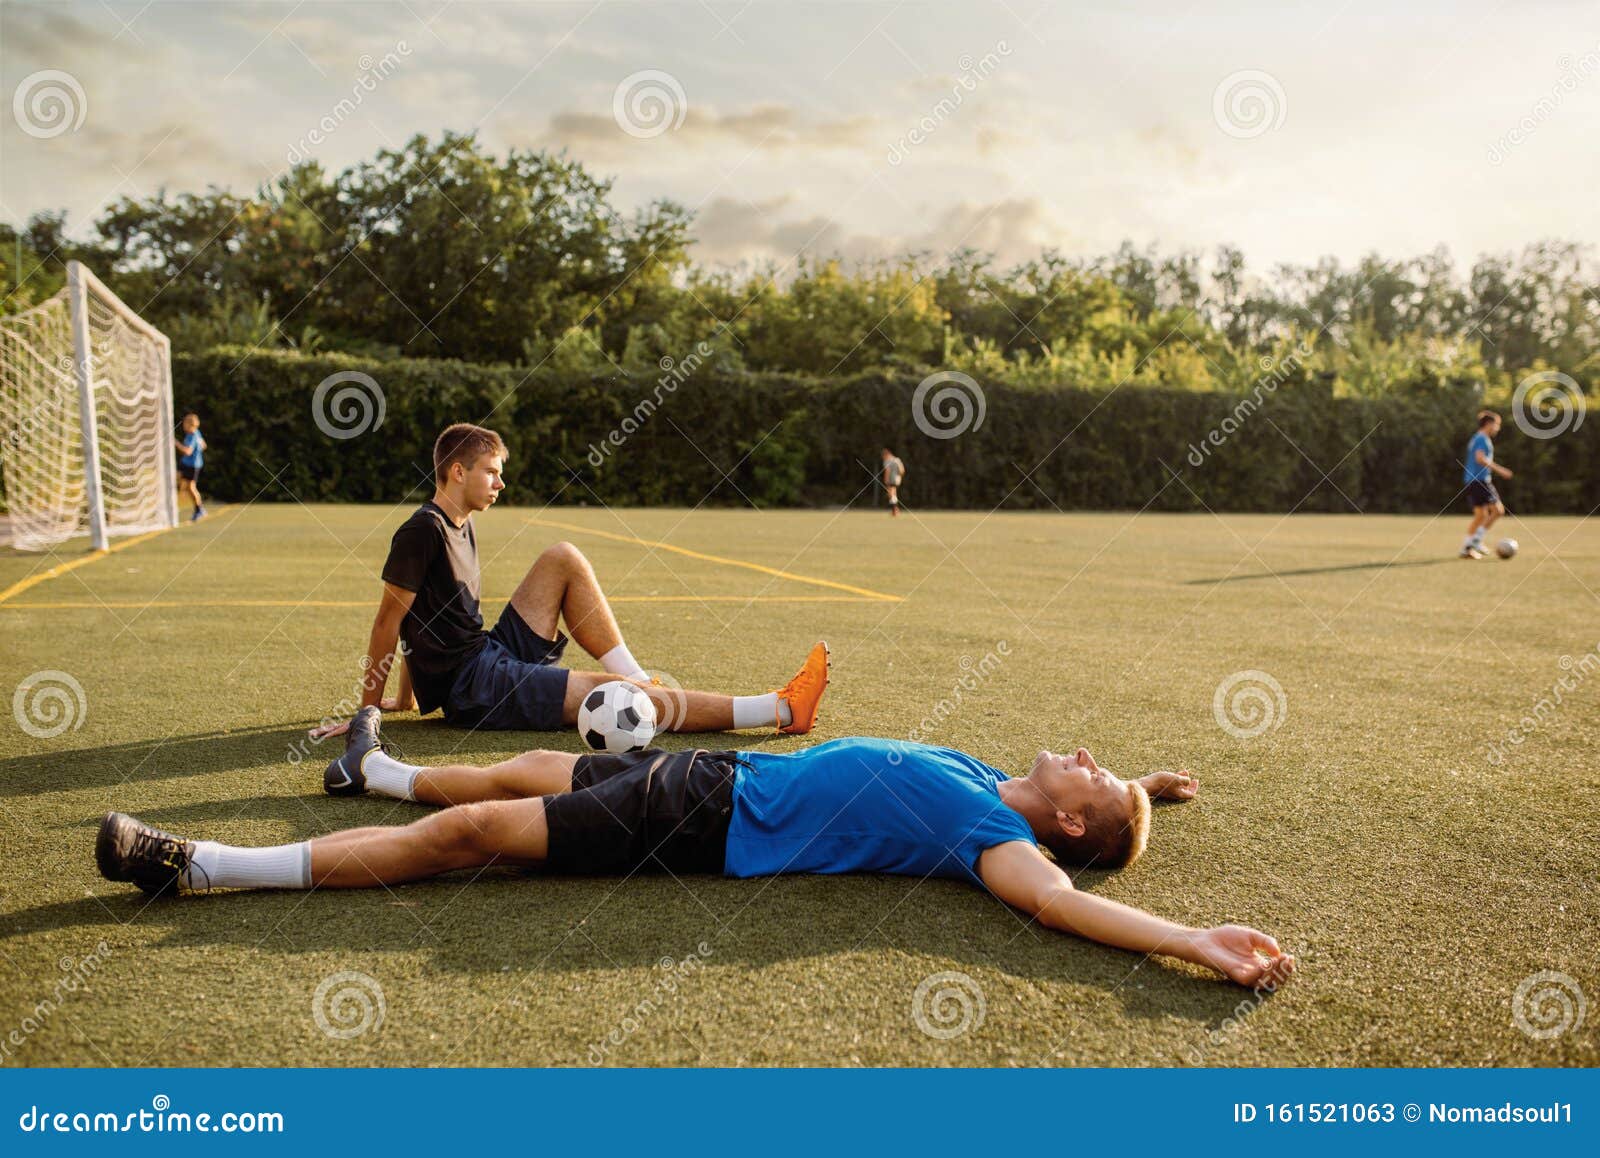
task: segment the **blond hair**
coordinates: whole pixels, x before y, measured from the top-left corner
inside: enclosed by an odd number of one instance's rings
[[[1126,781],[1127,807],[1124,815],[1112,815],[1091,804],[1084,804],[1084,832],[1074,838],[1056,830],[1045,845],[1057,861],[1075,866],[1110,869],[1128,866],[1142,855],[1147,846],[1152,810],[1148,792],[1136,781]]]

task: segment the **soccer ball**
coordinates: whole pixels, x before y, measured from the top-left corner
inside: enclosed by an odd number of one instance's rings
[[[1500,540],[1496,547],[1496,553],[1502,560],[1509,560],[1518,553],[1519,545],[1515,539],[1508,538]]]
[[[654,705],[642,688],[626,681],[612,681],[594,688],[585,697],[579,709],[577,727],[587,747],[599,752],[622,754],[641,750],[650,743],[656,732],[657,715]]]

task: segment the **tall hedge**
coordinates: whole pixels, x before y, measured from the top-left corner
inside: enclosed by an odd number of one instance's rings
[[[205,493],[232,500],[395,501],[427,486],[432,438],[450,421],[479,421],[501,432],[510,450],[507,498],[517,503],[837,505],[880,501],[874,490],[880,448],[888,444],[908,463],[906,502],[921,508],[1107,509],[1414,512],[1459,508],[1460,463],[1479,400],[1470,388],[1378,400],[1334,399],[1324,383],[1293,378],[1250,398],[1130,387],[1110,392],[983,385],[984,421],[954,438],[935,438],[919,429],[911,405],[921,374],[826,381],[719,373],[708,363],[677,385],[666,374],[577,381],[506,367],[443,361],[362,361],[338,355],[312,357],[226,348],[174,358],[177,407],[199,411],[208,441]],[[1504,493],[1519,513],[1588,513],[1600,499],[1600,414],[1555,438],[1533,440],[1508,421],[1497,443],[1497,457],[1518,471]],[[382,392],[383,425],[350,438],[334,438],[315,422],[312,397],[329,375],[368,374]],[[326,391],[325,414],[343,388],[361,386],[347,381]]]

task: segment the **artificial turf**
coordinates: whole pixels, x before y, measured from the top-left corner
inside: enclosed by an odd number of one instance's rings
[[[500,869],[368,892],[228,893],[155,901],[97,876],[91,847],[100,814],[115,807],[184,834],[250,845],[298,840],[346,826],[405,823],[424,812],[410,803],[326,798],[319,777],[331,745],[307,745],[305,729],[352,691],[396,508],[239,506],[59,575],[0,602],[0,689],[47,669],[71,674],[88,703],[76,726],[46,740],[5,721],[0,760],[0,1065],[923,1064],[1600,1064],[1600,821],[1600,526],[1555,517],[1513,523],[1523,551],[1513,562],[1455,560],[1463,518],[925,513],[494,509],[478,518],[489,617],[542,547],[563,536],[581,545],[617,596],[619,616],[635,655],[690,687],[762,691],[785,680],[816,637],[832,643],[834,678],[814,740],[857,733],[928,738],[1021,772],[1038,748],[1083,744],[1123,775],[1185,764],[1202,775],[1198,801],[1158,809],[1149,853],[1126,872],[1079,874],[1078,885],[1192,925],[1237,920],[1271,931],[1302,960],[1295,982],[1264,1000],[1182,965],[1146,959],[1033,927],[977,889],[942,880],[858,878],[543,880]],[[408,759],[488,762],[532,746],[578,750],[576,734],[468,733],[411,715],[385,725]],[[1583,988],[1587,1020],[1545,1040],[1521,1031],[1512,1018],[1517,986],[1542,971],[1566,973]],[[1237,671],[1269,673],[1287,706],[1263,735],[1243,739],[1218,725],[1212,696]],[[354,971],[381,987],[383,1018],[355,1037],[329,1035],[313,1016],[319,985]],[[850,593],[610,538],[529,523],[530,514],[905,597],[901,600],[817,601]],[[919,983],[952,971],[972,1012],[954,1037],[925,1033],[914,1014]],[[0,587],[81,553],[81,542],[49,558],[0,553]],[[1506,734],[1565,675],[1575,684],[1518,745]],[[749,734],[664,741],[788,750],[808,739]]]

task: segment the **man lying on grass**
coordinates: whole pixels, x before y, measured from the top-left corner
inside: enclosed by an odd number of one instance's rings
[[[441,708],[447,724],[475,729],[548,731],[574,726],[584,696],[599,684],[620,678],[643,685],[670,731],[694,732],[767,727],[795,735],[812,730],[827,675],[827,647],[815,644],[799,673],[784,688],[762,694],[733,696],[700,691],[670,691],[654,683],[629,650],[590,563],[573,544],[561,542],[543,551],[510,597],[492,630],[485,632],[480,607],[480,571],[473,515],[493,506],[502,490],[506,447],[497,432],[469,424],[454,424],[440,433],[433,451],[436,491],[395,532],[382,573],[383,588],[364,663],[362,705],[427,713]],[[560,664],[568,639],[558,628],[564,622],[573,639],[606,669],[602,672],[571,671]],[[405,657],[394,698],[384,695],[394,656],[403,643]],[[347,721],[315,728],[314,738],[344,733]]]
[[[702,750],[594,756],[535,750],[490,767],[424,767],[400,763],[381,748],[378,710],[368,707],[353,720],[345,753],[325,772],[325,788],[338,796],[372,792],[443,809],[407,826],[351,829],[300,843],[256,849],[185,840],[113,811],[102,822],[95,851],[102,875],[155,892],[221,888],[357,888],[398,884],[448,872],[497,865],[575,874],[716,873],[742,878],[788,873],[887,873],[971,880],[1047,926],[1132,951],[1165,954],[1215,969],[1243,986],[1277,985],[1293,971],[1294,962],[1269,935],[1238,925],[1191,929],[1076,889],[1059,864],[1114,868],[1139,857],[1148,836],[1152,796],[1188,800],[1199,786],[1188,774],[1160,772],[1126,782],[1101,769],[1084,748],[1068,756],[1041,751],[1026,776],[1014,779],[960,751],[897,741],[848,737],[790,754]]]

